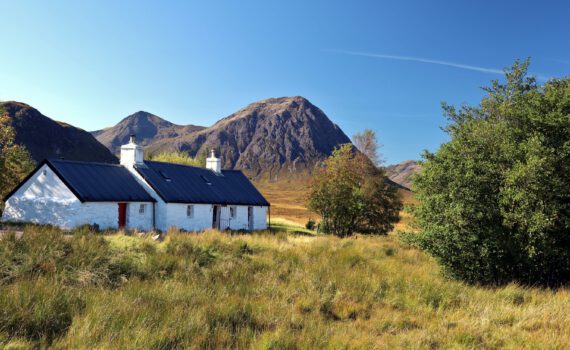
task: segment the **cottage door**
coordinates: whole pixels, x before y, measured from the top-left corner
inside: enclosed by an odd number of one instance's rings
[[[219,229],[219,210],[220,210],[219,206],[215,205],[213,207],[213,215],[212,228],[217,229]]]
[[[248,209],[248,226],[250,231],[252,231],[254,228],[253,209],[253,207],[249,206]]]
[[[126,215],[127,203],[118,203],[118,224],[119,228],[124,228],[126,225]]]

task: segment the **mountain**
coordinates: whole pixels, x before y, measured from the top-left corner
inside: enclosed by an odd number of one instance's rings
[[[34,108],[24,103],[10,101],[8,102],[0,102],[0,109],[7,114],[11,124],[15,131],[15,142],[25,146],[35,161],[39,162],[47,158],[63,158],[71,160],[77,160],[101,162],[116,163],[117,159],[105,146],[100,143],[88,132],[65,123],[52,120],[42,114]]]
[[[412,185],[411,179],[413,175],[419,172],[421,168],[417,161],[410,160],[406,160],[398,164],[392,165],[386,167],[386,175],[390,180],[407,188],[410,189]]]
[[[153,114],[143,111],[139,111],[123,119],[115,126],[92,132],[95,137],[113,153],[118,155],[120,151],[120,146],[128,142],[130,134],[135,134],[137,138],[137,142],[145,147],[149,146],[159,140],[166,139],[170,139],[204,129],[204,127],[192,125],[177,125],[163,119]]]
[[[292,97],[272,98],[253,103],[233,114],[220,120],[212,126],[198,131],[172,138],[164,138],[155,142],[147,148],[150,153],[157,153],[163,151],[184,151],[193,156],[207,151],[211,148],[215,148],[222,158],[222,167],[242,169],[247,175],[256,179],[267,178],[276,181],[281,175],[302,174],[311,171],[315,165],[327,158],[338,145],[351,142],[341,129],[328,118],[324,112],[302,97]]]

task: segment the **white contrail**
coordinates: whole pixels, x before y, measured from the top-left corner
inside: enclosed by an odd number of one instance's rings
[[[341,50],[326,50],[328,51],[347,55],[360,56],[393,60],[417,62],[431,64],[439,65],[474,71],[486,73],[497,74],[504,75],[503,69],[489,68],[469,65],[458,63],[453,62],[429,59],[419,57],[405,56],[392,55],[372,53],[360,52]]]

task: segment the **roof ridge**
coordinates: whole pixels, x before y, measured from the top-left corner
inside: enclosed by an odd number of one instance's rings
[[[52,163],[68,163],[83,164],[96,165],[109,166],[120,167],[125,168],[121,164],[117,164],[100,162],[89,162],[82,160],[64,159],[50,158],[49,158],[45,161]]]
[[[60,159],[54,158],[49,158],[45,160],[50,163],[57,162],[67,163],[84,164],[90,165],[107,166],[120,167],[124,168],[124,166],[120,164],[107,163],[101,162],[94,162],[75,160]]]
[[[145,160],[144,163],[148,162],[151,163],[156,163],[165,164],[183,167],[190,168],[198,169],[203,170],[210,170],[211,172],[211,169],[206,169],[208,168],[196,166],[183,164],[177,163],[165,162],[159,161]]]

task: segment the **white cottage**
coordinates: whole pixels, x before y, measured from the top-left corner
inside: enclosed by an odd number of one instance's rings
[[[269,204],[240,170],[221,170],[221,162],[213,153],[207,160],[206,168],[151,161],[144,161],[143,149],[131,138],[130,142],[122,146],[120,165],[60,160],[47,160],[41,163],[24,181],[5,198],[6,205],[2,217],[3,221],[49,224],[69,229],[86,224],[97,224],[101,228],[122,228],[144,230],[156,229],[163,231],[173,227],[189,231],[201,231],[210,228],[240,230],[262,230],[267,228],[266,217]]]

